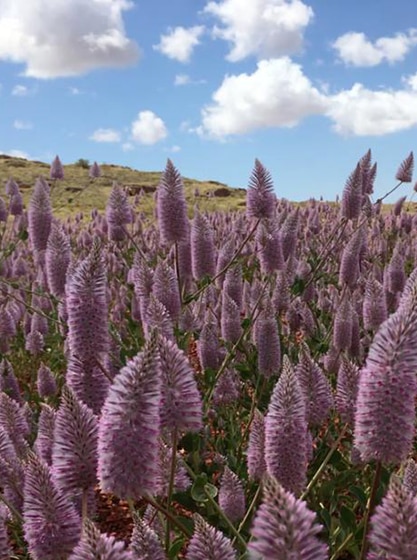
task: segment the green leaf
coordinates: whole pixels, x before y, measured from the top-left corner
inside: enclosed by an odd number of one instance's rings
[[[340,510],[340,517],[342,524],[346,529],[350,529],[354,530],[355,529],[357,524],[355,515],[348,507],[344,506],[342,506]]]
[[[362,488],[355,486],[351,486],[350,491],[358,500],[361,506],[365,508],[367,503],[367,497],[365,493]]]
[[[184,545],[184,539],[185,538],[182,537],[175,539],[171,546],[168,554],[170,559],[174,560],[176,559],[178,554],[183,547]]]

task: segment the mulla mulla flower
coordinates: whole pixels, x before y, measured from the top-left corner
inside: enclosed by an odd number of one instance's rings
[[[181,302],[178,281],[175,272],[169,264],[165,261],[160,261],[156,266],[153,278],[154,282],[152,290],[153,295],[165,306],[173,321],[177,322],[181,309]]]
[[[316,514],[309,510],[305,502],[296,498],[291,492],[286,491],[280,483],[272,477],[264,477],[263,500],[256,512],[251,533],[254,539],[249,544],[250,558],[254,560],[276,560],[280,559],[309,560],[328,560],[328,547],[318,539],[318,535],[323,528],[316,522]]]
[[[359,380],[359,369],[357,365],[347,359],[346,357],[342,356],[337,377],[337,384],[335,401],[337,409],[343,421],[348,423],[353,426],[354,421]]]
[[[401,182],[408,183],[412,181],[412,178],[414,166],[414,159],[413,152],[410,153],[401,164],[398,169],[396,175],[396,179]]]
[[[67,560],[70,554],[80,539],[81,533],[81,521],[74,507],[67,496],[60,491],[53,482],[49,467],[33,454],[29,459],[26,469],[24,491],[23,525],[25,538],[28,544],[28,549],[34,560]]]
[[[7,530],[6,526],[6,522],[8,511],[6,507],[2,503],[0,506],[0,560],[8,560],[12,557],[12,553],[10,548]]]
[[[22,399],[19,386],[13,367],[9,361],[5,358],[0,361],[0,390],[7,394],[10,397],[20,404],[22,403]]]
[[[137,560],[126,550],[125,542],[119,542],[113,537],[102,534],[90,520],[86,519],[83,525],[82,535],[77,545],[67,560]]]
[[[267,469],[265,459],[265,419],[261,412],[257,409],[255,409],[254,416],[250,428],[248,446],[246,455],[247,457],[247,466],[249,477],[255,480],[261,480]]]
[[[6,431],[10,438],[14,446],[16,452],[19,458],[25,458],[29,449],[27,438],[30,432],[29,424],[25,415],[24,408],[14,400],[4,393],[0,393],[0,427]]]
[[[236,303],[227,292],[223,291],[222,296],[221,321],[221,335],[223,339],[234,344],[237,342],[242,332],[240,312],[240,309]]]
[[[403,484],[412,494],[415,498],[417,495],[417,464],[414,460],[410,458],[406,463],[404,470],[403,480]]]
[[[268,379],[279,372],[281,365],[281,347],[277,321],[274,314],[270,312],[271,306],[269,305],[266,310],[261,312],[255,324],[255,338],[258,355],[257,361],[259,373]]]
[[[296,374],[304,399],[306,407],[306,417],[309,425],[320,425],[328,416],[333,401],[331,387],[329,382],[322,369],[313,361],[307,344],[302,343],[299,358],[299,363],[296,369]]]
[[[295,210],[289,213],[286,217],[281,229],[281,235],[283,255],[285,260],[287,261],[287,274],[288,272],[288,264],[289,257],[293,256],[296,248],[297,239],[300,220],[299,217],[299,211],[297,207]]]
[[[102,490],[106,492],[112,492],[122,498],[139,499],[142,495],[154,494],[156,490],[159,462],[159,451],[158,440],[160,432],[161,370],[156,333],[153,333],[146,343],[142,352],[132,359],[127,364],[116,377],[105,401],[99,423],[98,450],[98,475]]]
[[[45,259],[46,271],[49,288],[52,294],[61,299],[65,294],[65,287],[67,270],[70,263],[71,255],[71,250],[69,238],[61,226],[57,223],[53,223],[51,229],[46,248]]]
[[[55,483],[62,491],[75,494],[88,489],[94,485],[97,479],[97,453],[98,421],[96,416],[84,403],[80,402],[68,387],[64,387],[62,394],[61,403],[55,417],[54,440],[52,451],[52,470]]]
[[[261,269],[262,274],[271,274],[277,270],[283,270],[285,267],[280,230],[276,221],[277,220],[268,220],[261,224],[257,231],[256,238],[258,246],[258,252]]]
[[[198,281],[203,279],[206,276],[214,276],[216,271],[216,264],[215,260],[216,252],[214,241],[214,233],[212,227],[207,218],[196,209],[194,215],[191,228],[191,248],[192,270],[194,279]]]
[[[32,246],[38,255],[41,255],[46,249],[52,222],[52,210],[49,190],[45,184],[45,182],[38,179],[35,184],[28,208],[28,226],[29,238]]]
[[[208,524],[200,515],[194,514],[195,529],[186,553],[185,560],[236,560],[237,557],[230,540],[221,532]]]
[[[106,216],[108,227],[108,235],[110,240],[115,241],[123,241],[126,236],[126,225],[132,222],[132,210],[128,200],[127,193],[116,183],[114,183],[106,207]]]
[[[197,432],[203,427],[202,416],[202,401],[193,370],[185,353],[173,342],[161,336],[159,340],[159,352],[161,363],[162,378],[160,414],[162,428],[172,434],[175,430],[179,433],[192,432]]]
[[[363,303],[363,316],[364,328],[367,330],[377,330],[380,325],[386,320],[388,316],[386,298],[385,299],[384,289],[381,283],[375,278],[374,279],[371,275],[366,282]]]
[[[50,178],[53,180],[62,180],[64,177],[64,170],[60,159],[58,155],[54,158],[54,159],[51,165],[50,170]]]
[[[92,179],[99,178],[101,175],[101,169],[97,162],[95,160],[94,163],[90,166],[89,171],[89,177]]]
[[[383,499],[381,504],[376,507],[371,519],[371,529],[368,537],[370,544],[370,548],[368,556],[369,560],[415,560],[417,547],[417,500],[401,482],[397,476],[393,475],[386,495]]]
[[[179,171],[176,169],[171,160],[168,159],[157,190],[158,195],[157,200],[157,211],[159,230],[164,243],[171,244],[183,242],[187,241],[188,236],[189,226],[183,181]]]
[[[347,181],[342,195],[341,210],[342,217],[353,221],[359,217],[362,205],[363,197],[363,185],[362,168],[360,163],[358,163],[354,171],[352,172]]]
[[[386,463],[398,464],[406,459],[411,449],[415,431],[415,401],[417,394],[417,382],[415,374],[417,367],[417,358],[415,350],[417,343],[417,269],[415,269],[408,280],[403,292],[397,311],[388,318],[379,328],[370,347],[366,363],[360,374],[358,396],[356,406],[354,440],[363,461],[377,460]]]
[[[269,172],[258,159],[255,159],[255,164],[248,184],[246,203],[246,213],[249,218],[261,219],[265,218],[269,219],[273,217],[275,209],[276,199],[274,192],[273,180]]]
[[[307,429],[306,406],[302,390],[292,366],[287,356],[285,356],[281,375],[273,391],[265,420],[265,459],[268,473],[276,478],[286,489],[298,495],[306,484],[307,459]]]
[[[134,524],[131,541],[130,549],[138,560],[167,560],[167,558],[157,534],[143,519],[136,515],[134,518]]]
[[[52,450],[54,439],[54,435],[56,415],[55,409],[43,403],[41,405],[41,411],[39,416],[38,425],[37,437],[35,441],[34,448],[41,459],[50,466],[52,463]]]
[[[339,277],[339,284],[342,286],[346,285],[352,289],[356,287],[357,282],[360,270],[360,260],[361,254],[366,243],[366,231],[362,226],[354,233],[345,247],[340,260]]]
[[[37,388],[39,396],[43,399],[54,396],[57,392],[57,383],[55,378],[49,367],[48,367],[42,363],[39,368],[37,374]]]
[[[237,475],[226,466],[223,473],[220,484],[219,494],[218,496],[219,504],[223,512],[233,524],[241,520],[245,514],[245,496],[242,483]]]

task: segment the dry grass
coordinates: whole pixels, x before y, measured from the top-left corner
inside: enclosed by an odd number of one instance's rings
[[[64,180],[50,183],[55,216],[63,217],[82,212],[86,214],[95,209],[103,212],[114,181],[132,191],[148,190],[141,199],[139,209],[147,215],[152,215],[153,209],[153,192],[157,187],[162,171],[150,172],[145,172],[126,167],[107,164],[101,165],[102,177],[92,180],[88,177],[88,170],[77,165],[72,164],[64,166]],[[184,178],[185,191],[188,204],[191,212],[195,203],[203,211],[225,211],[242,210],[245,205],[246,194],[244,189],[234,189],[214,181],[200,181]],[[0,181],[4,184],[11,177],[19,184],[26,207],[29,201],[34,183],[39,176],[49,179],[49,164],[2,155],[0,155]],[[211,197],[210,194],[221,188],[226,189],[230,195],[223,197]],[[195,196],[196,189],[200,195]],[[132,193],[131,199],[135,198]]]

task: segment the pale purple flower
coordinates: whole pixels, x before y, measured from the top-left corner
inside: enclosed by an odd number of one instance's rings
[[[97,445],[98,421],[96,416],[84,403],[80,402],[68,388],[64,387],[62,394],[61,403],[55,418],[54,440],[52,452],[52,468],[54,480],[58,488],[69,494],[88,489],[94,485],[97,479],[96,473],[97,469]]]
[[[180,433],[185,432],[198,432],[202,427],[202,402],[193,370],[185,353],[174,342],[162,337],[159,341],[159,351],[161,363],[162,378],[160,414],[161,418],[161,427],[173,434],[175,430]]]
[[[101,176],[101,171],[100,167],[96,161],[94,161],[94,163],[90,166],[89,171],[89,177],[93,179]]]
[[[81,521],[68,497],[59,491],[54,484],[48,466],[33,454],[29,460],[26,470],[24,497],[23,525],[25,538],[28,544],[28,549],[34,560],[67,560],[79,540],[81,533]]]
[[[240,309],[234,300],[229,295],[227,292],[223,291],[222,294],[221,323],[221,335],[224,340],[235,344],[241,335],[242,331],[241,324]]]
[[[301,492],[306,482],[307,460],[307,428],[306,407],[301,388],[289,359],[285,356],[283,362],[283,367],[281,375],[273,391],[265,420],[265,459],[268,473],[273,476],[287,489],[297,494]]]
[[[257,409],[255,409],[254,416],[250,428],[248,446],[246,456],[247,454],[247,463],[248,473],[251,478],[259,481],[266,472],[265,451],[265,419],[261,412]]]
[[[363,195],[363,184],[362,169],[360,163],[358,163],[354,171],[352,172],[347,181],[342,195],[341,210],[342,217],[352,220],[356,219],[359,217],[362,205]]]
[[[54,439],[54,435],[56,415],[55,409],[43,403],[41,405],[41,411],[39,416],[38,425],[37,437],[35,441],[34,448],[41,459],[50,466],[52,465],[52,450]]]
[[[160,439],[159,446],[159,472],[157,478],[157,488],[154,495],[167,498],[169,493],[169,488],[172,464],[172,456],[173,448],[164,444]],[[191,480],[184,465],[184,462],[180,454],[175,451],[176,457],[173,493],[186,491],[192,484]]]
[[[258,354],[257,358],[258,370],[260,374],[267,378],[278,374],[281,366],[281,347],[276,318],[267,307],[268,311],[265,310],[261,312],[255,324],[255,341]]]
[[[258,247],[258,256],[261,268],[261,272],[264,274],[270,274],[277,270],[283,270],[285,267],[281,236],[279,229],[278,224],[275,220],[269,220],[263,222],[258,229],[256,233],[256,239]]]
[[[213,397],[213,403],[217,406],[226,406],[232,404],[238,400],[240,395],[240,388],[241,382],[238,373],[234,369],[226,368],[221,374],[215,386]]]
[[[198,281],[207,276],[214,276],[216,271],[214,235],[212,227],[207,218],[196,209],[192,222],[191,231],[191,248],[192,270],[194,279]]]
[[[0,560],[8,560],[12,557],[12,553],[9,545],[9,541],[6,524],[6,520],[8,515],[8,510],[2,503],[0,506]]]
[[[51,165],[50,172],[50,178],[53,180],[58,180],[56,179],[62,180],[64,177],[64,170],[61,162],[59,156],[58,158],[58,154],[54,159]]]
[[[368,536],[370,547],[368,558],[372,560],[415,560],[417,547],[417,499],[401,483],[394,474],[391,479],[388,491],[381,504],[376,507],[371,519],[371,529]]]
[[[152,290],[153,294],[165,307],[169,313],[171,319],[175,322],[178,320],[181,308],[181,303],[178,282],[175,272],[171,266],[165,261],[160,261],[157,265],[153,277],[153,281],[154,281]]]
[[[282,485],[271,476],[264,479],[264,492],[262,504],[256,512],[251,533],[254,538],[249,544],[250,558],[254,560],[276,560],[280,559],[295,560],[328,560],[328,547],[317,538],[322,528],[316,521],[316,515],[308,509],[305,502],[296,498],[292,493],[285,490]]]
[[[65,293],[66,274],[70,263],[71,255],[71,250],[69,238],[62,228],[57,222],[52,225],[46,248],[45,258],[46,272],[49,288],[52,294],[59,298],[63,297]]]
[[[411,458],[407,460],[404,470],[403,481],[403,485],[408,489],[411,494],[415,497],[417,496],[417,463]]]
[[[46,248],[52,222],[52,210],[49,190],[39,178],[35,183],[34,189],[29,203],[28,212],[28,226],[29,238],[32,246],[36,253],[41,254]]]
[[[334,320],[333,339],[333,346],[338,350],[347,350],[350,348],[352,340],[352,307],[350,303],[350,294],[347,292],[341,303],[339,305],[336,312]]]
[[[166,560],[167,558],[160,541],[156,533],[144,520],[137,516],[135,516],[130,548],[132,552],[136,555],[134,559],[143,560]]]
[[[372,277],[369,277],[365,286],[365,292],[363,302],[363,316],[364,326],[366,330],[377,330],[380,325],[388,318],[387,306],[383,286],[378,280]]]
[[[236,560],[236,554],[229,539],[221,532],[208,524],[200,515],[194,514],[195,531],[190,541],[185,558],[185,560]]]
[[[338,372],[337,381],[337,385],[335,401],[337,409],[343,421],[353,425],[354,421],[359,379],[359,370],[358,366],[344,357],[342,357],[340,366]]]
[[[161,177],[157,192],[157,212],[159,228],[162,239],[165,243],[170,244],[185,242],[188,237],[189,225],[182,177],[169,158],[168,160],[165,169]]]
[[[246,213],[248,218],[262,219],[265,218],[272,218],[274,214],[276,199],[273,189],[273,181],[269,172],[258,159],[255,159],[255,164],[248,185],[246,201]]]
[[[20,394],[19,384],[15,375],[14,370],[11,364],[8,360],[3,358],[0,363],[0,390],[5,393],[10,397],[20,404],[22,403],[22,398]]]
[[[54,376],[49,368],[43,364],[41,364],[38,370],[37,375],[37,388],[39,396],[43,399],[54,396],[57,391],[57,385],[56,380]]]
[[[125,542],[118,542],[113,536],[109,536],[101,533],[89,519],[85,519],[83,526],[81,538],[68,559],[69,560],[137,560],[126,550]]]
[[[99,457],[98,472],[101,488],[106,492],[112,492],[122,498],[139,499],[142,495],[153,494],[156,490],[158,471],[158,441],[160,429],[161,369],[156,336],[152,335],[145,345],[143,351],[131,360],[127,364],[115,378],[103,407],[99,425],[99,436],[98,451]]]
[[[216,323],[212,312],[209,309],[204,320],[197,347],[199,358],[203,369],[209,368],[215,370],[219,367],[221,359],[221,353],[219,337],[219,329]]]
[[[226,466],[221,478],[218,498],[220,507],[223,512],[232,523],[236,523],[245,517],[245,496],[242,483],[238,476]]]
[[[106,207],[106,217],[108,228],[108,235],[110,240],[115,241],[122,241],[127,237],[126,229],[126,225],[132,222],[132,210],[128,200],[127,193],[116,183],[114,183]]]
[[[397,171],[395,178],[399,181],[405,183],[412,182],[412,178],[414,165],[414,161],[413,152],[410,153],[401,164]]]

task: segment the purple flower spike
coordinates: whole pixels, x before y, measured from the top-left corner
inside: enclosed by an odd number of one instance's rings
[[[202,402],[193,370],[185,353],[173,342],[165,338],[161,338],[159,342],[159,351],[161,363],[162,379],[162,396],[160,409],[161,421],[161,426],[171,434],[175,431],[182,432],[198,432],[202,427]]]
[[[266,560],[290,559],[299,560],[327,560],[327,546],[318,539],[317,535],[322,529],[320,525],[315,522],[315,514],[308,509],[305,502],[297,499],[291,493],[287,491],[272,477],[266,477],[264,481],[264,492],[263,501],[256,513],[251,533],[255,540],[249,543],[251,558]]]
[[[403,481],[403,485],[409,490],[411,494],[415,497],[417,496],[417,464],[413,459],[409,459],[406,464],[404,471]]]
[[[187,241],[188,237],[189,226],[183,182],[180,174],[171,161],[168,159],[157,190],[158,195],[157,200],[157,212],[159,228],[163,242],[169,244],[179,243]]]
[[[96,161],[90,166],[89,171],[89,177],[93,179],[95,178],[99,178],[101,175],[101,169],[97,162]]]
[[[28,549],[34,560],[66,560],[79,540],[81,532],[81,521],[69,499],[57,489],[53,483],[48,466],[33,454],[29,460],[26,471],[24,494],[24,509],[23,513],[25,538],[28,543]]]
[[[34,447],[41,459],[50,466],[52,465],[52,449],[53,445],[56,415],[56,411],[51,407],[43,403],[41,405],[41,411],[38,423],[38,432]]]
[[[59,156],[58,158],[58,154],[54,159],[51,165],[50,172],[50,178],[53,180],[62,180],[64,177],[64,170],[61,162]]]
[[[356,407],[356,402],[358,390],[359,376],[359,368],[353,363],[349,361],[346,357],[342,357],[337,378],[336,403],[337,409],[340,414],[343,421],[353,426]]]
[[[281,366],[281,346],[279,337],[277,321],[274,315],[269,311],[262,311],[255,324],[255,337],[258,354],[258,370],[260,374],[267,378],[272,376],[278,374]]]
[[[302,391],[288,357],[284,356],[283,367],[281,375],[273,391],[265,420],[265,457],[268,473],[273,476],[287,489],[297,494],[301,493],[305,485],[307,466],[307,432],[306,409]]]
[[[108,227],[108,235],[110,240],[117,241],[123,241],[126,236],[126,224],[132,223],[132,211],[126,192],[116,183],[114,183],[106,208],[106,216]]]
[[[130,548],[138,560],[166,560],[166,556],[159,539],[155,532],[144,520],[137,516],[134,520],[134,526]]]
[[[396,179],[401,182],[406,183],[412,182],[412,178],[414,165],[414,159],[413,152],[410,153],[401,164],[396,174]]]
[[[98,422],[96,417],[93,413],[84,403],[80,402],[70,390],[65,386],[62,395],[61,403],[55,418],[54,443],[52,453],[53,476],[56,484],[62,491],[69,493],[76,493],[82,490],[86,490],[94,485],[97,479],[96,473],[97,467],[97,442]]]
[[[347,181],[342,195],[341,212],[343,217],[352,220],[356,219],[359,217],[361,209],[363,197],[363,184],[362,169],[360,163],[358,163],[354,171],[352,172]]]
[[[360,451],[362,460],[366,462],[372,459],[386,463],[398,464],[406,459],[411,449],[415,431],[415,400],[417,393],[417,382],[415,373],[417,369],[417,358],[415,350],[417,343],[417,270],[413,271],[406,285],[397,311],[393,314],[380,326],[371,345],[365,366],[360,374],[355,423],[355,445]]]
[[[71,255],[71,251],[69,237],[58,223],[54,223],[51,228],[50,234],[47,243],[45,257],[46,273],[49,287],[52,294],[59,298],[63,297],[65,293],[66,274],[70,263]]]
[[[161,371],[157,339],[154,333],[145,345],[144,350],[129,362],[116,377],[104,404],[99,424],[99,438],[98,449],[99,455],[98,474],[102,489],[113,493],[122,498],[138,499],[142,496],[155,493],[157,484],[159,451],[158,440],[160,432]]]
[[[28,209],[28,228],[29,236],[32,246],[37,253],[42,253],[46,249],[52,221],[52,211],[49,190],[44,181],[38,179],[35,184],[35,185]]]
[[[81,539],[68,560],[135,560],[127,550],[124,542],[117,542],[114,537],[101,534],[91,521],[87,519],[84,523]]]
[[[368,558],[372,560],[415,560],[417,547],[417,500],[401,483],[394,474],[391,479],[388,491],[381,504],[376,507],[371,519],[371,530],[369,534],[370,548]]]
[[[206,276],[214,276],[216,271],[215,252],[214,237],[213,230],[207,218],[201,214],[196,209],[191,228],[191,246],[192,268],[193,277],[198,281],[203,279]]]
[[[9,545],[8,536],[6,525],[6,521],[8,513],[7,508],[2,504],[0,506],[0,560],[8,560],[12,557],[12,553]]]
[[[245,512],[245,497],[242,483],[236,474],[234,473],[226,466],[221,481],[218,498],[219,500],[219,505],[224,513],[233,524],[243,519]]]
[[[185,558],[185,560],[236,560],[236,554],[229,539],[223,535],[220,531],[211,526],[198,514],[194,514],[195,531],[189,545]]]
[[[255,480],[260,480],[266,472],[265,451],[265,422],[264,417],[260,411],[256,408],[250,430],[247,452],[247,461],[248,473],[251,478]]]
[[[54,376],[49,368],[42,363],[37,373],[37,388],[39,396],[43,399],[54,396],[57,391],[57,385],[56,380]]]
[[[263,218],[272,218],[274,214],[276,199],[273,189],[273,183],[272,178],[269,172],[258,159],[256,159],[253,171],[249,181],[249,185],[247,190],[246,211],[248,218],[262,219]]]

